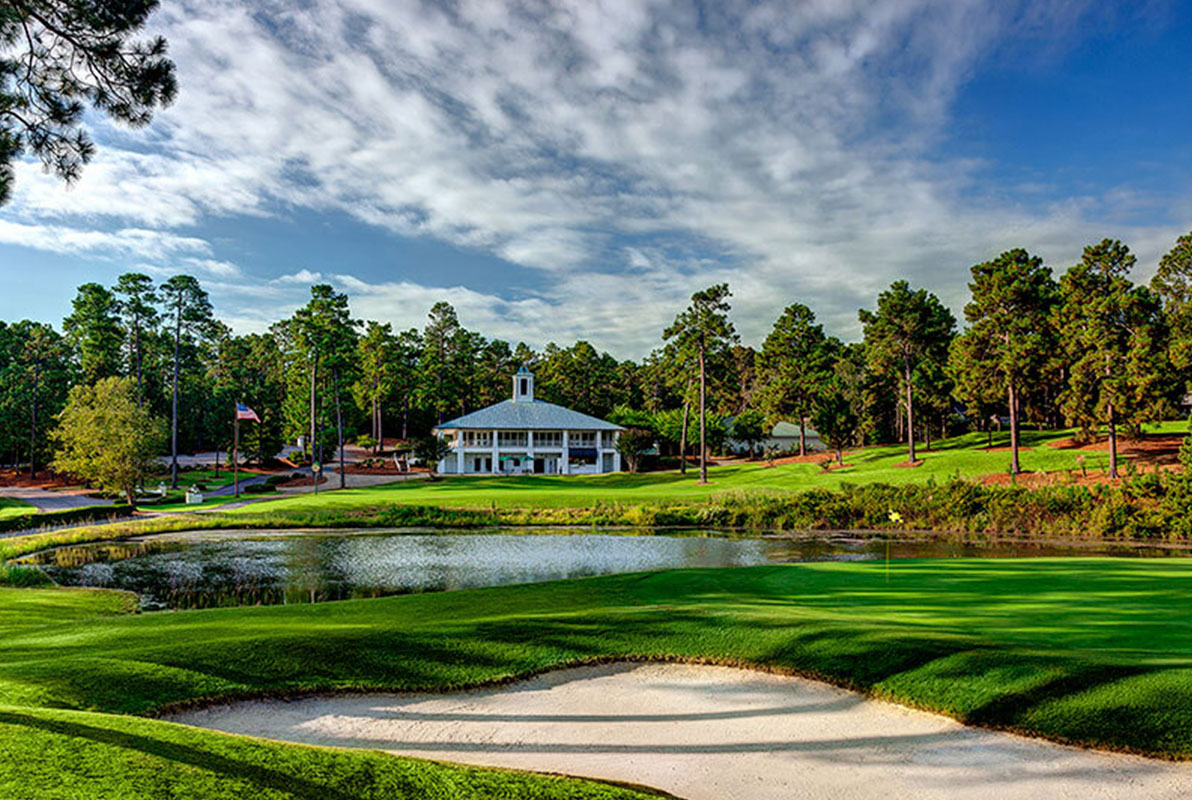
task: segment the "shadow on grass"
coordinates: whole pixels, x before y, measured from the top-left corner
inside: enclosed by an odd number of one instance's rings
[[[135,734],[68,721],[47,719],[13,712],[0,712],[0,723],[36,729],[57,735],[84,739],[108,746],[136,752],[214,772],[226,777],[249,782],[259,787],[286,793],[302,800],[356,800],[356,797],[323,784],[319,784],[289,773],[273,770],[216,754],[194,747]]]

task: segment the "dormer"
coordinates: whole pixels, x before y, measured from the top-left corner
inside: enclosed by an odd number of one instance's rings
[[[523,365],[518,370],[513,377],[513,393],[512,398],[514,402],[534,402],[534,375],[527,367]]]

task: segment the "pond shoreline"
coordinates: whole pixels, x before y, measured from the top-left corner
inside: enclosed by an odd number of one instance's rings
[[[34,571],[57,585],[121,590],[136,593],[144,610],[179,610],[217,607],[316,603],[663,570],[738,567],[836,561],[896,562],[911,559],[1067,558],[1175,558],[1191,555],[1188,547],[1155,547],[1148,544],[1074,540],[1045,542],[1014,537],[986,537],[976,540],[909,532],[878,535],[863,531],[809,531],[774,534],[689,528],[650,529],[573,527],[546,528],[500,527],[453,532],[428,528],[280,529],[235,528],[174,531],[90,542],[64,544],[25,554],[11,562],[14,569]]]

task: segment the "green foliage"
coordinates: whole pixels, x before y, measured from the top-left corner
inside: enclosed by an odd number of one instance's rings
[[[860,421],[844,391],[836,389],[835,382],[825,387],[825,391],[816,402],[812,419],[815,427],[825,445],[836,451],[836,458],[839,463],[843,463],[842,450],[856,441],[860,425]]]
[[[413,450],[414,457],[426,465],[430,469],[432,476],[436,473],[438,464],[452,452],[451,448],[446,440],[438,436],[432,435],[418,439]]]
[[[569,407],[581,412],[604,419],[617,407],[633,400],[621,373],[622,366],[611,354],[598,352],[590,343],[582,340],[569,347],[563,348],[552,343],[547,345],[534,367],[536,375],[536,396],[540,399]]]
[[[615,449],[625,461],[630,474],[638,472],[641,458],[653,448],[656,440],[655,434],[647,428],[629,427],[620,432],[615,443]]]
[[[745,409],[732,420],[730,433],[730,437],[745,445],[748,449],[751,458],[753,457],[756,447],[767,438],[770,427],[767,423],[766,415],[756,409]]]
[[[1192,368],[1192,232],[1180,237],[1173,248],[1161,258],[1157,272],[1151,283],[1151,290],[1160,298],[1171,334],[1170,359],[1176,368],[1186,371]],[[1192,389],[1192,381],[1186,375],[1182,389],[1187,390]]]
[[[216,345],[214,361],[207,370],[206,378],[212,382],[212,399],[217,411],[217,427],[213,435],[230,457],[232,410],[237,402],[242,402],[256,412],[261,422],[242,423],[240,427],[240,455],[262,464],[280,450],[284,442],[285,363],[283,354],[274,334],[267,333],[221,337]]]
[[[923,289],[912,290],[906,281],[897,281],[877,298],[877,311],[860,310],[859,315],[864,331],[865,350],[870,368],[878,374],[897,380],[904,398],[907,423],[910,462],[916,461],[914,411],[916,373],[933,367],[937,369],[945,363],[949,346],[954,334],[955,318],[936,296]]]
[[[834,358],[841,344],[824,334],[822,326],[815,323],[815,315],[807,306],[795,303],[785,309],[766,338],[759,356],[760,374],[759,398],[771,420],[789,420],[799,424],[811,416],[833,373]],[[805,454],[805,446],[800,441],[800,455]]]
[[[105,491],[123,495],[131,505],[137,488],[153,470],[165,436],[163,423],[137,404],[135,383],[131,379],[104,378],[92,386],[80,385],[72,389],[66,406],[60,414],[53,438],[58,447],[53,464],[55,470],[81,479]]]
[[[949,359],[949,372],[961,388],[959,392],[979,413],[992,405],[1006,408],[1011,418],[1011,473],[1019,473],[1018,414],[1021,394],[1027,382],[1040,379],[1045,366],[1057,345],[1050,315],[1058,299],[1058,287],[1039,258],[1021,248],[1002,253],[994,260],[972,266],[971,301],[964,307],[969,328],[953,342]]]
[[[72,303],[72,314],[63,320],[63,331],[74,352],[81,371],[82,381],[93,384],[101,379],[119,375],[121,371],[121,354],[122,336],[117,315],[119,305],[113,293],[97,283],[87,283],[80,286]]]
[[[19,463],[21,454],[28,459],[31,473],[48,459],[48,431],[56,414],[62,409],[75,373],[69,346],[48,324],[24,320],[9,326],[0,321],[0,453],[11,454],[11,461]]]
[[[734,327],[728,318],[730,292],[727,284],[718,284],[692,294],[690,304],[663,333],[664,339],[673,340],[680,359],[698,364],[699,374],[699,433],[700,483],[707,483],[708,428],[706,415],[707,373],[709,358],[721,357],[737,338]]]
[[[1158,300],[1146,287],[1134,286],[1127,277],[1136,259],[1122,243],[1108,239],[1085,248],[1082,261],[1063,276],[1060,283],[1062,301],[1055,311],[1058,331],[1068,357],[1068,380],[1061,401],[1068,423],[1078,425],[1086,437],[1102,424],[1109,426],[1111,471],[1116,477],[1116,427],[1125,426],[1135,427],[1159,414],[1166,370],[1165,329]]]
[[[0,206],[10,198],[13,179],[11,163],[27,151],[41,160],[46,168],[68,182],[76,180],[95,149],[81,124],[88,105],[118,121],[137,127],[147,125],[155,108],[172,102],[177,91],[173,65],[166,57],[167,42],[161,37],[140,41],[134,39],[158,5],[157,0],[133,0],[129,2],[59,2],[55,0],[29,0],[25,2],[7,2],[0,6]]]

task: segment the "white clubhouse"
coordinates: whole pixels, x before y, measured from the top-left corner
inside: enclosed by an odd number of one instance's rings
[[[513,377],[512,398],[435,426],[434,433],[447,440],[453,451],[438,463],[438,473],[443,474],[596,474],[621,471],[620,455],[615,450],[616,437],[623,428],[601,419],[534,398],[534,375],[523,365]]]

